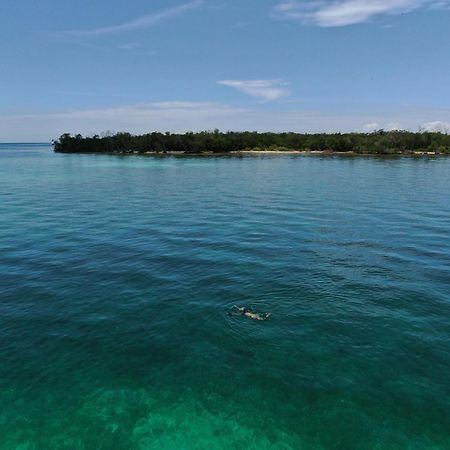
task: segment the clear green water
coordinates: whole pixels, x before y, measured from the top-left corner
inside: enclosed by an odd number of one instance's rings
[[[343,449],[450,449],[450,159],[302,157],[162,158],[55,155],[45,146],[1,145],[0,150],[0,449]],[[226,315],[233,303],[273,313],[271,321],[259,323]]]

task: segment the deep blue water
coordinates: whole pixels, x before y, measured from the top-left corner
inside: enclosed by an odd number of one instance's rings
[[[49,145],[0,145],[0,449],[302,449],[309,450],[398,449],[450,449],[450,158],[400,158],[273,156],[251,157],[134,157],[53,154]],[[273,314],[269,321],[260,323],[226,314],[235,303]]]

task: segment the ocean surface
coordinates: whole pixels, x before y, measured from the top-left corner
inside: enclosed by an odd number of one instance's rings
[[[156,157],[53,154],[50,145],[1,144],[0,149],[0,450],[105,449],[168,449],[423,450],[450,450],[450,158],[295,156],[204,157]],[[227,315],[234,304],[273,314],[266,323]]]

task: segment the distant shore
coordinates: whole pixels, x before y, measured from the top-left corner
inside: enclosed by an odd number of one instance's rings
[[[289,150],[281,151],[259,150],[256,151],[252,150],[244,150],[240,151],[231,152],[229,153],[240,155],[257,155],[278,154],[282,155],[289,154],[312,155],[329,155],[352,156],[375,156],[373,155],[383,156],[450,156],[450,154],[446,153],[426,152],[419,152],[419,151],[407,153],[406,152],[400,153],[389,154],[373,153],[363,153],[351,151],[343,152],[324,150],[309,151],[305,150]]]
[[[296,154],[311,155],[392,155],[431,156],[450,153],[450,134],[431,132],[416,133],[405,131],[392,131],[386,132],[382,130],[372,133],[332,133],[311,134],[289,133],[223,132],[216,130],[193,133],[176,134],[155,132],[142,135],[132,135],[128,133],[119,133],[112,135],[85,137],[78,135],[63,134],[59,139],[53,142],[55,152],[66,153],[81,153],[163,155],[241,155],[292,155]]]
[[[69,152],[57,152],[57,153],[102,155],[117,156],[132,156],[165,157],[171,157],[175,156],[182,157],[217,157],[268,156],[285,156],[289,155],[308,156],[333,156],[350,157],[354,156],[359,157],[397,157],[413,157],[450,156],[450,153],[422,152],[376,153],[365,153],[349,151],[347,152],[342,152],[326,150],[308,151],[310,150],[285,150],[281,151],[267,150],[239,150],[227,152],[210,152],[206,151],[200,152],[182,152],[168,151],[160,152],[148,151],[144,152],[132,151],[109,151],[111,152],[97,151]]]

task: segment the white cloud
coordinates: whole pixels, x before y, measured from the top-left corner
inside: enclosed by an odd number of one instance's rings
[[[164,131],[179,132],[209,130],[217,128],[221,130],[289,131],[298,132],[344,132],[364,129],[365,124],[379,124],[377,128],[386,130],[401,122],[402,128],[417,131],[422,124],[425,129],[433,124],[450,124],[450,109],[444,110],[433,109],[429,110],[381,111],[377,113],[366,113],[356,112],[344,114],[343,113],[297,109],[282,111],[274,111],[269,108],[242,108],[211,102],[178,102],[170,101],[154,103],[62,112],[15,115],[0,115],[0,142],[49,141],[66,132],[74,134],[79,133],[86,135],[99,134],[106,130],[125,131],[133,133],[142,133],[154,131]],[[440,118],[441,122],[435,121],[436,117]]]
[[[356,131],[361,131],[367,133],[373,132],[378,130],[391,131],[398,131],[407,129],[407,127],[404,127],[400,122],[396,122],[390,121],[392,122],[385,122],[381,124],[376,122],[372,123],[367,123],[360,129]],[[412,131],[416,131],[418,130],[414,130]]]
[[[450,133],[450,122],[434,121],[425,123],[421,126],[421,130],[431,132],[439,132],[447,134]]]
[[[366,22],[375,17],[385,15],[396,15],[409,12],[419,8],[445,8],[450,4],[449,0],[309,0],[300,2],[293,0],[289,0],[277,5],[274,10],[274,15],[277,17],[299,21],[305,23],[309,23],[324,27],[333,27],[346,26]]]
[[[257,80],[222,80],[217,82],[218,84],[234,88],[248,95],[267,101],[273,101],[290,94],[289,90],[284,87],[289,84],[281,80],[264,80],[261,79]]]
[[[117,25],[96,28],[92,29],[67,31],[68,34],[79,36],[93,36],[118,33],[141,29],[151,26],[178,16],[184,13],[197,8],[203,4],[203,0],[193,0],[189,2],[151,14],[145,15],[130,21]]]
[[[383,129],[386,131],[393,131],[404,130],[405,128],[401,123],[397,122],[388,122]]]
[[[362,127],[362,131],[365,132],[372,132],[381,128],[379,124],[375,122],[374,123],[370,123],[366,124]]]

